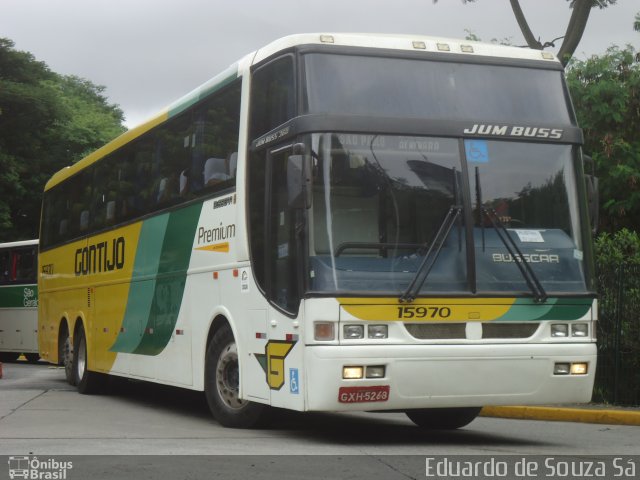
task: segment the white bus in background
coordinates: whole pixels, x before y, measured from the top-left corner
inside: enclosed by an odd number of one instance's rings
[[[402,411],[423,428],[460,428],[474,419],[483,405],[542,404],[590,401],[594,378],[596,309],[589,215],[581,149],[583,139],[571,105],[560,62],[549,52],[419,36],[307,34],[282,38],[249,55],[154,118],[52,177],[45,188],[40,243],[40,352],[45,359],[66,365],[67,379],[84,394],[100,390],[108,374],[204,391],[214,416],[226,427],[249,427],[263,420],[272,406],[303,411]]]
[[[39,358],[37,337],[38,331],[37,310],[38,302],[37,273],[37,260],[38,240],[30,240],[6,243],[0,243],[0,361],[6,362],[14,361],[23,353],[29,362],[36,362]]]

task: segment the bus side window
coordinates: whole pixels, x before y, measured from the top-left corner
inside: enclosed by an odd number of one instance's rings
[[[6,284],[10,282],[10,251],[0,251],[0,284]]]
[[[293,55],[286,55],[261,67],[254,72],[252,77],[250,135],[251,140],[255,140],[259,136],[269,132],[293,117],[296,113],[295,104],[295,88]]]

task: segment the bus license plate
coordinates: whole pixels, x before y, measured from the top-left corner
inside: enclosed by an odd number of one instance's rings
[[[389,399],[390,385],[384,385],[382,386],[354,387],[340,387],[339,392],[338,399],[340,403],[353,403],[376,402],[383,402]]]

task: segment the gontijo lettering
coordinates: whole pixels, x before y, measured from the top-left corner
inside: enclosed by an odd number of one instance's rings
[[[124,237],[119,237],[110,241],[100,242],[86,247],[77,249],[75,253],[75,275],[78,276],[105,272],[122,269],[125,262],[125,241]]]

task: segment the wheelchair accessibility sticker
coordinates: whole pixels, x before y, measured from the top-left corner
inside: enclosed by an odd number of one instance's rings
[[[298,369],[296,368],[290,368],[289,372],[290,372],[289,378],[290,388],[290,392],[293,394],[299,394],[299,384]]]
[[[488,146],[486,140],[464,140],[465,145],[466,157],[468,162],[481,163],[488,163],[489,159]]]

